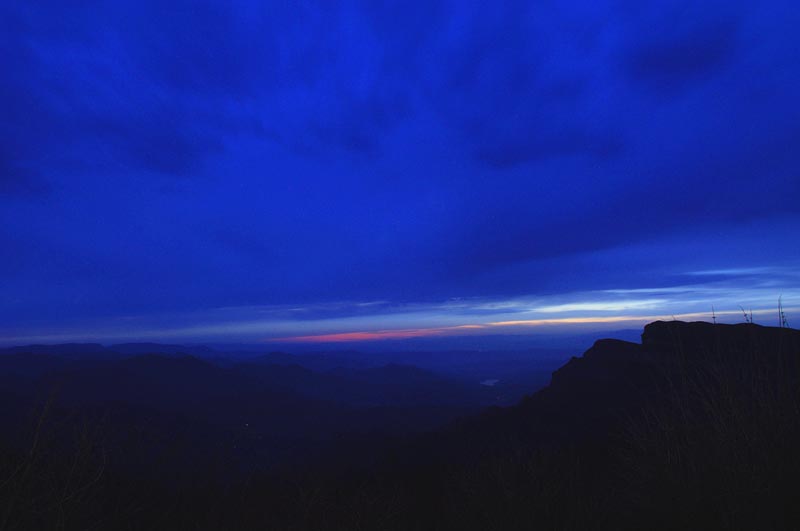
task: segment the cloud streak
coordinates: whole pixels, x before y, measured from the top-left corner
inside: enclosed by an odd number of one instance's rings
[[[461,312],[473,312],[479,325],[503,306],[512,315],[545,307],[545,313],[666,311],[684,313],[657,291],[727,279],[732,299],[748,300],[754,277],[774,290],[797,288],[797,277],[772,278],[761,268],[796,264],[800,257],[793,242],[800,224],[800,150],[795,149],[800,119],[800,57],[795,41],[800,9],[784,0],[690,2],[686,0],[542,2],[302,2],[84,2],[76,3],[10,1],[0,6],[4,80],[0,89],[0,237],[4,299],[0,304],[0,335],[19,338],[18,330],[107,327],[132,315],[142,318],[113,333],[240,334],[245,338],[273,327],[286,336],[460,326]],[[281,308],[282,314],[249,326],[256,317],[222,315],[219,308]],[[649,298],[596,296],[581,300],[574,293],[651,289]],[[698,291],[681,301],[688,306],[720,293]],[[408,323],[410,307],[425,308],[426,322]],[[372,317],[369,327],[325,320]],[[387,301],[356,310],[340,301]],[[176,316],[169,326],[153,322],[162,315]],[[481,301],[473,308],[459,307],[456,301]]]
[[[740,322],[741,316],[740,305],[751,311],[759,324],[776,324],[777,298],[780,294],[790,321],[800,317],[800,290],[790,284],[778,285],[759,280],[751,281],[749,287],[731,290],[733,280],[713,280],[703,283],[676,286],[566,293],[545,297],[528,296],[509,299],[457,299],[432,303],[399,304],[380,301],[326,303],[303,306],[275,306],[229,307],[189,314],[131,317],[121,320],[100,322],[90,329],[72,327],[37,335],[32,331],[19,330],[2,338],[3,343],[77,341],[116,341],[134,339],[197,341],[262,342],[277,344],[308,344],[376,342],[420,338],[496,335],[535,335],[541,333],[600,332],[616,328],[639,327],[650,321],[675,319],[711,321],[713,306],[717,320],[724,322]],[[793,274],[791,269],[772,268],[764,275],[774,278]]]

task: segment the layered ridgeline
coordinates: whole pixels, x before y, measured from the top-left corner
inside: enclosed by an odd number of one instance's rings
[[[701,322],[657,321],[645,326],[640,343],[608,339],[600,339],[580,357],[574,357],[553,373],[549,386],[523,399],[519,405],[507,408],[495,408],[457,428],[501,434],[498,438],[508,441],[517,439],[544,444],[579,443],[607,438],[644,409],[650,413],[670,405],[683,408],[718,407],[712,400],[723,392],[731,408],[734,400],[774,400],[790,398],[781,394],[793,391],[800,375],[800,331],[788,328],[766,327],[747,323],[731,325]],[[752,402],[746,406],[737,402],[738,411],[731,411],[739,418],[758,403]]]
[[[415,461],[426,460],[413,477],[427,477],[432,486],[425,496],[409,495],[419,512],[444,529],[799,529],[800,425],[800,330],[748,324],[726,325],[701,322],[660,321],[646,325],[640,343],[603,339],[553,373],[551,384],[509,408],[491,408],[480,415],[460,422],[419,444],[412,459],[397,461],[407,468]]]
[[[142,475],[153,474],[180,477],[209,474],[211,463],[222,476],[234,478],[277,466],[347,458],[360,463],[378,454],[385,442],[436,428],[460,416],[477,413],[498,398],[494,389],[411,366],[395,364],[357,368],[339,366],[315,370],[300,365],[291,357],[264,356],[220,364],[159,345],[122,351],[90,345],[64,345],[58,346],[9,349],[0,359],[0,442],[23,448],[40,422],[49,441],[59,446],[71,437],[75,422],[101,431],[109,464]]]
[[[645,327],[641,343],[603,339],[553,373],[551,384],[510,407],[492,407],[468,416],[469,409],[488,402],[473,389],[414,368],[393,366],[371,372],[332,371],[323,378],[301,367],[242,364],[221,368],[193,358],[140,356],[79,366],[56,356],[40,360],[51,365],[46,374],[59,375],[72,415],[105,396],[116,403],[115,424],[100,425],[73,444],[63,439],[80,417],[58,417],[57,442],[44,446],[41,427],[34,431],[34,444],[4,453],[0,517],[22,529],[81,529],[100,524],[105,529],[730,529],[800,529],[796,487],[800,463],[800,332],[789,328],[674,322],[655,322]],[[334,453],[305,467],[261,472],[252,469],[244,482],[225,469],[264,459],[263,448],[306,445],[305,452],[339,436],[345,418],[349,426],[365,425],[340,442],[349,452],[348,466],[327,466],[340,462]],[[169,479],[114,465],[114,460],[137,448],[145,464],[150,452],[158,455],[158,467]],[[19,361],[20,370],[6,390],[7,404],[20,400],[30,382],[42,382],[41,373]],[[119,422],[156,423],[159,444],[123,437]],[[243,415],[264,415],[256,437],[242,437]],[[177,483],[171,470],[188,468],[194,472]],[[228,459],[231,447],[247,448],[247,454]],[[314,426],[326,436],[306,439]],[[375,398],[393,403],[391,407],[376,406]],[[337,387],[337,378],[346,378],[347,386]],[[437,410],[443,414],[414,416]],[[340,392],[347,400],[332,400]]]

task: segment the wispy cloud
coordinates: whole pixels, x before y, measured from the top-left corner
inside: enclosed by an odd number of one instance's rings
[[[745,267],[743,268],[713,269],[688,272],[687,275],[700,276],[728,276],[732,277],[737,276],[762,275],[772,275],[797,274],[796,271],[781,267]]]
[[[629,299],[627,300],[604,300],[589,302],[578,302],[547,306],[538,307],[533,311],[544,313],[557,313],[586,311],[599,312],[621,312],[633,310],[652,309],[657,308],[669,302],[669,299],[645,299],[641,300]]]
[[[466,298],[427,303],[394,304],[383,301],[355,301],[292,306],[288,305],[232,306],[180,315],[133,317],[95,325],[89,329],[78,327],[31,333],[23,330],[4,336],[0,341],[7,343],[79,341],[85,340],[110,341],[134,339],[197,341],[241,341],[250,342],[333,343],[375,341],[465,335],[517,334],[597,330],[613,327],[636,327],[653,320],[674,319],[711,320],[713,305],[717,320],[735,322],[741,321],[740,305],[752,312],[757,321],[772,325],[778,298],[782,293],[785,310],[792,321],[800,308],[800,288],[787,283],[776,288],[755,279],[748,285],[732,284],[728,281],[715,279],[704,283],[664,287],[626,289],[622,288],[558,294],[544,297],[527,296],[504,299]],[[762,275],[771,276],[771,271],[761,271]]]
[[[473,334],[493,334],[514,333],[519,334],[530,333],[539,328],[548,327],[551,331],[555,328],[567,329],[571,326],[594,326],[598,331],[611,325],[618,326],[639,326],[658,320],[709,320],[711,314],[707,312],[696,312],[668,316],[662,315],[630,315],[574,317],[502,321],[447,327],[392,330],[365,331],[288,337],[270,339],[269,341],[281,343],[317,343],[364,342]],[[724,321],[729,318],[737,318],[741,316],[740,311],[716,311],[717,321]],[[776,312],[772,310],[752,310],[753,317],[766,317]],[[785,309],[787,313],[799,311],[800,306],[789,309]]]

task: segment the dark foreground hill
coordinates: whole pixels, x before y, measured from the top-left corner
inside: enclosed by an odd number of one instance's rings
[[[696,391],[702,394],[695,403],[705,403],[717,390],[730,393],[729,399],[757,398],[755,391],[789,391],[800,376],[800,332],[792,329],[766,327],[750,324],[725,325],[700,322],[658,321],[645,326],[641,343],[604,339],[599,340],[579,358],[574,357],[553,373],[550,385],[509,408],[495,408],[456,427],[453,432],[474,431],[478,440],[480,433],[495,434],[491,439],[516,440],[550,446],[606,440],[618,431],[623,424],[645,408],[665,407],[681,391]],[[790,387],[781,390],[778,384]]]
[[[105,349],[71,345],[10,350],[0,357],[0,392],[7,396],[0,408],[0,433],[8,446],[25,445],[19,436],[25,425],[36,425],[43,416],[44,426],[59,433],[51,438],[62,441],[76,419],[93,426],[102,426],[105,447],[114,466],[143,473],[152,468],[159,474],[168,469],[171,475],[193,474],[218,461],[226,476],[295,463],[306,463],[328,459],[331,454],[362,463],[371,455],[379,455],[383,442],[439,427],[454,418],[476,412],[496,400],[492,389],[476,383],[472,385],[413,367],[396,365],[358,369],[340,368],[318,372],[296,365],[280,365],[256,360],[221,366],[168,349],[166,354],[140,354],[158,346],[134,347],[135,354],[124,355]],[[182,447],[176,441],[191,441]]]
[[[206,434],[192,430],[169,439],[176,459],[198,464],[189,482],[134,474],[113,464],[113,452],[100,424],[77,429],[78,422],[60,419],[76,435],[71,443],[45,444],[40,427],[23,451],[7,450],[0,471],[0,529],[385,529],[389,530],[488,529],[800,529],[800,450],[800,331],[751,325],[714,325],[706,323],[658,322],[646,326],[640,344],[604,339],[554,373],[551,384],[509,408],[492,408],[426,435],[399,438],[366,431],[348,444],[382,454],[384,458],[338,467],[331,463],[252,474],[234,483],[215,473],[207,458],[191,450]],[[170,363],[191,365],[180,370],[212,397],[239,385],[246,402],[269,403],[276,398],[248,394],[249,385],[260,385],[274,376],[259,376],[255,367],[229,371],[221,381],[195,360],[176,358]],[[438,395],[428,384],[430,376],[415,369],[388,367],[420,392],[421,403],[405,390],[387,386],[386,395],[411,407],[433,402]],[[172,419],[186,419],[181,408],[193,404],[213,409],[214,400],[199,403],[188,397],[183,384],[159,392],[178,408],[175,416],[164,420],[163,433],[169,435]],[[164,405],[147,403],[144,389],[123,385],[102,390],[111,397],[118,393],[147,412]],[[152,358],[136,358],[132,371],[153,385],[167,385],[174,376],[150,377]],[[289,368],[279,381],[305,381],[303,368]],[[331,429],[335,415],[330,418],[310,417],[323,433]],[[286,415],[307,415],[301,405],[287,400]],[[86,403],[81,384],[71,394],[73,403]],[[376,390],[368,384],[354,396],[356,403]],[[384,413],[390,425],[409,420]],[[52,375],[65,369],[50,358]],[[371,376],[344,374],[350,383]],[[131,441],[116,439],[112,442],[128,450]],[[9,392],[7,404],[17,404],[20,396]],[[165,470],[175,465],[167,459],[162,463]],[[272,393],[283,393],[271,382]]]

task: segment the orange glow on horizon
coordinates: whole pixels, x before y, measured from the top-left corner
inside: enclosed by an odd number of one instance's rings
[[[469,324],[445,327],[368,331],[360,331],[288,337],[270,339],[269,341],[276,342],[319,343],[351,342],[432,337],[451,335],[459,331],[489,330],[500,327],[530,327],[547,325],[570,324],[580,324],[645,321],[647,317],[626,317],[569,318],[491,322],[482,324]]]
[[[407,329],[368,331],[358,331],[326,334],[272,338],[267,341],[274,342],[319,343],[352,342],[435,337],[454,335],[459,331],[495,331],[499,328],[528,328],[552,325],[605,324],[621,323],[640,324],[659,320],[672,319],[686,320],[708,318],[708,313],[701,313],[687,313],[674,316],[608,316],[574,317],[489,322],[482,324],[467,324],[455,326]],[[734,311],[717,312],[717,315],[739,315]],[[760,310],[753,313],[766,313],[768,310]]]
[[[449,332],[458,330],[473,329],[484,329],[485,325],[461,325],[449,327],[408,329],[391,330],[369,331],[361,331],[327,334],[289,337],[272,339],[271,341],[280,342],[307,342],[314,343],[337,342],[364,341],[392,339],[401,339],[445,335]]]
[[[274,340],[275,341],[322,343],[331,342],[339,342],[362,341],[389,339],[398,339],[430,336],[435,335],[439,335],[441,329],[413,329],[411,330],[397,330],[354,332],[339,333],[281,338]]]

